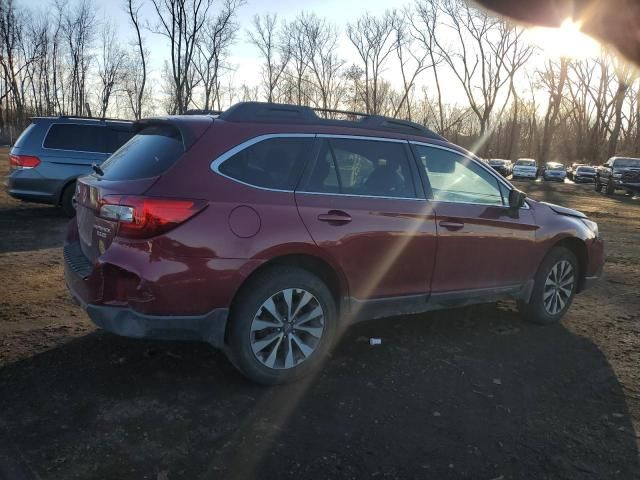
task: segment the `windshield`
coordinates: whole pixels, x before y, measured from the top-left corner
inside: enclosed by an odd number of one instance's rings
[[[640,159],[633,159],[629,158],[631,159],[619,159],[615,160],[614,164],[614,168],[640,168]]]
[[[547,164],[546,167],[547,169],[552,170],[564,170],[564,166],[561,164],[554,163],[552,164]]]
[[[595,168],[591,167],[578,167],[576,171],[582,173],[595,173]]]
[[[489,162],[490,165],[494,165],[497,166],[504,165],[506,162],[504,160],[494,159],[490,159]]]

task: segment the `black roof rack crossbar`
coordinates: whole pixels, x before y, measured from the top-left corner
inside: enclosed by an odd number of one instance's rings
[[[203,109],[189,109],[183,114],[188,115],[219,115],[223,112],[219,110]]]
[[[242,102],[234,105],[219,115],[218,119],[234,122],[248,122],[261,123],[265,122],[305,124],[312,125],[328,125],[384,131],[426,137],[441,140],[445,140],[442,136],[419,124],[414,122],[376,115],[341,110],[323,109],[315,109],[305,106],[259,102]],[[327,113],[335,113],[348,116],[362,117],[356,120],[350,120],[323,118],[317,115],[316,111]]]

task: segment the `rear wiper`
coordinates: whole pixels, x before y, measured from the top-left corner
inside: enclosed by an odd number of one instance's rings
[[[92,169],[93,169],[95,173],[101,176],[104,176],[104,172],[101,167],[97,163],[93,163],[92,165]]]

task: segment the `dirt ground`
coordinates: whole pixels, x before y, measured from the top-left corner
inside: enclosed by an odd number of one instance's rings
[[[608,247],[604,279],[593,289],[580,295],[561,325],[540,328],[522,322],[509,302],[459,310],[359,324],[347,331],[321,373],[307,381],[278,388],[262,388],[246,382],[220,353],[203,344],[142,341],[120,338],[97,330],[69,299],[64,285],[61,246],[66,223],[55,208],[21,203],[0,192],[0,479],[85,479],[346,478],[382,478],[565,479],[640,478],[640,369],[640,199],[620,194],[610,197],[595,193],[590,185],[520,183],[532,197],[580,209],[598,221]],[[0,178],[7,174],[5,150],[0,153]],[[383,345],[370,347],[368,337],[380,337]]]

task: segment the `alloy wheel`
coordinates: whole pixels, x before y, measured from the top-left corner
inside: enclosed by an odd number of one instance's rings
[[[574,269],[570,262],[566,260],[559,260],[551,269],[545,282],[543,297],[543,301],[546,312],[551,315],[556,315],[563,310],[571,297],[573,290],[575,280]]]
[[[308,359],[318,346],[324,332],[324,320],[325,314],[321,304],[315,296],[306,290],[298,288],[290,288],[278,292],[266,300],[260,307],[254,316],[251,326],[250,335],[251,348],[255,356],[264,366],[274,369],[288,369],[296,366]]]

